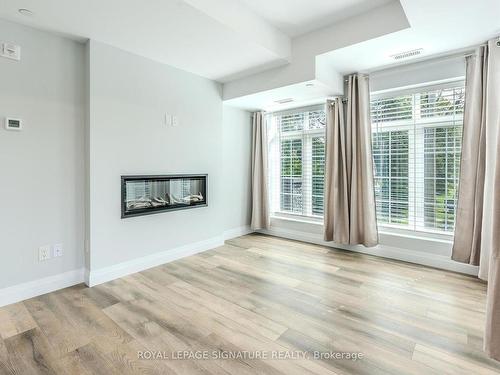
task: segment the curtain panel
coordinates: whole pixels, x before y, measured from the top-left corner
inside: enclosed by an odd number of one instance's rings
[[[500,361],[500,48],[496,46],[496,40],[490,40],[487,45],[480,47],[475,54],[466,58],[466,89],[460,177],[456,224],[452,254],[454,260],[479,266],[479,277],[488,281],[487,295],[486,322],[484,344],[487,355]]]
[[[366,246],[374,246],[378,244],[378,235],[376,219],[376,206],[375,202],[371,134],[369,87],[369,77],[355,74],[348,77],[347,94],[347,105],[339,98],[327,103],[326,145],[325,166],[325,196],[324,237],[325,241],[333,241],[339,244],[362,244]]]
[[[488,48],[483,46],[473,55],[466,57],[466,84],[462,151],[461,155],[459,189],[457,208],[457,215],[452,254],[452,259],[460,262],[479,265],[480,261],[484,187],[485,169],[485,158],[486,144],[485,140],[486,126],[486,97]]]
[[[268,145],[266,119],[264,112],[257,112],[253,114],[252,155],[251,184],[252,182],[252,202],[251,229],[268,229],[270,221],[269,216],[268,176]]]

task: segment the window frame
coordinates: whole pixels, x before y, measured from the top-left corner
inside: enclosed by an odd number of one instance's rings
[[[403,131],[408,130],[408,186],[415,183],[416,177],[415,164],[415,156],[422,159],[421,166],[425,165],[425,152],[417,156],[414,150],[424,150],[424,138],[423,134],[417,135],[415,132],[425,132],[425,128],[435,128],[437,124],[447,124],[442,127],[453,127],[456,120],[455,115],[440,117],[440,122],[432,121],[428,118],[420,117],[420,105],[416,106],[414,101],[412,104],[412,120],[406,120],[393,121],[382,125],[383,130],[390,131]],[[417,96],[424,92],[429,92],[435,90],[449,89],[461,85],[465,86],[465,77],[459,77],[442,83],[428,84],[421,84],[410,87],[390,89],[377,92],[370,92],[370,101],[375,100],[385,99],[407,95]],[[454,231],[447,232],[430,228],[426,228],[422,225],[413,224],[413,228],[408,228],[404,225],[376,222],[380,232],[385,232],[398,235],[427,237],[435,239],[448,241],[454,237]],[[411,216],[411,212],[419,207],[425,210],[425,194],[421,194],[418,198],[415,193],[415,189],[408,189],[408,202],[419,200],[413,204],[409,204],[409,219]],[[407,128],[409,121],[416,124],[415,131]],[[371,125],[372,137],[377,130],[373,130],[372,121]],[[416,217],[414,213],[412,217]]]
[[[312,151],[314,138],[321,137],[326,138],[326,123],[324,128],[307,129],[285,132],[281,133],[278,128],[277,132],[279,141],[278,142],[277,149],[279,164],[274,168],[277,172],[273,179],[279,180],[273,184],[278,184],[278,191],[274,198],[275,202],[274,207],[271,207],[271,217],[298,219],[302,221],[319,222],[323,222],[323,215],[317,215],[313,213],[313,199],[312,195],[313,185],[313,160]],[[281,209],[281,198],[282,192],[281,177],[281,162],[282,158],[281,151],[281,142],[284,140],[296,140],[298,139],[302,140],[302,188],[303,206],[302,213],[283,211]],[[290,114],[316,111],[320,110],[324,111],[326,117],[326,104],[317,104],[309,106],[295,108],[283,111],[272,112],[268,112],[267,115],[276,117]],[[270,195],[274,195],[271,190]],[[270,171],[271,175],[274,172]]]

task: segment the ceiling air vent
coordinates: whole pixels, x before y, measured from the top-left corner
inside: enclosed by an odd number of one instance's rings
[[[422,48],[418,48],[420,49],[416,49],[392,55],[391,56],[393,59],[398,60],[404,59],[416,56],[421,54],[423,50]]]
[[[275,103],[282,104],[288,103],[294,101],[294,99],[292,98],[286,98],[284,99],[276,100]]]

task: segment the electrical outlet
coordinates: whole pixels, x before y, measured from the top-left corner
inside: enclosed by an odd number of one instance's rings
[[[39,247],[39,260],[40,262],[45,261],[51,258],[51,247],[50,245],[47,245]]]
[[[53,256],[55,257],[59,257],[63,256],[63,245],[61,244],[55,244],[53,247]]]

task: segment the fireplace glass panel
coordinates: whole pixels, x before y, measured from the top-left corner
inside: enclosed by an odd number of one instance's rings
[[[193,176],[182,175],[180,176],[158,176],[122,177],[122,217],[135,216],[153,213],[160,211],[182,209],[198,206],[207,205],[206,189],[207,179],[207,175],[199,175]]]

